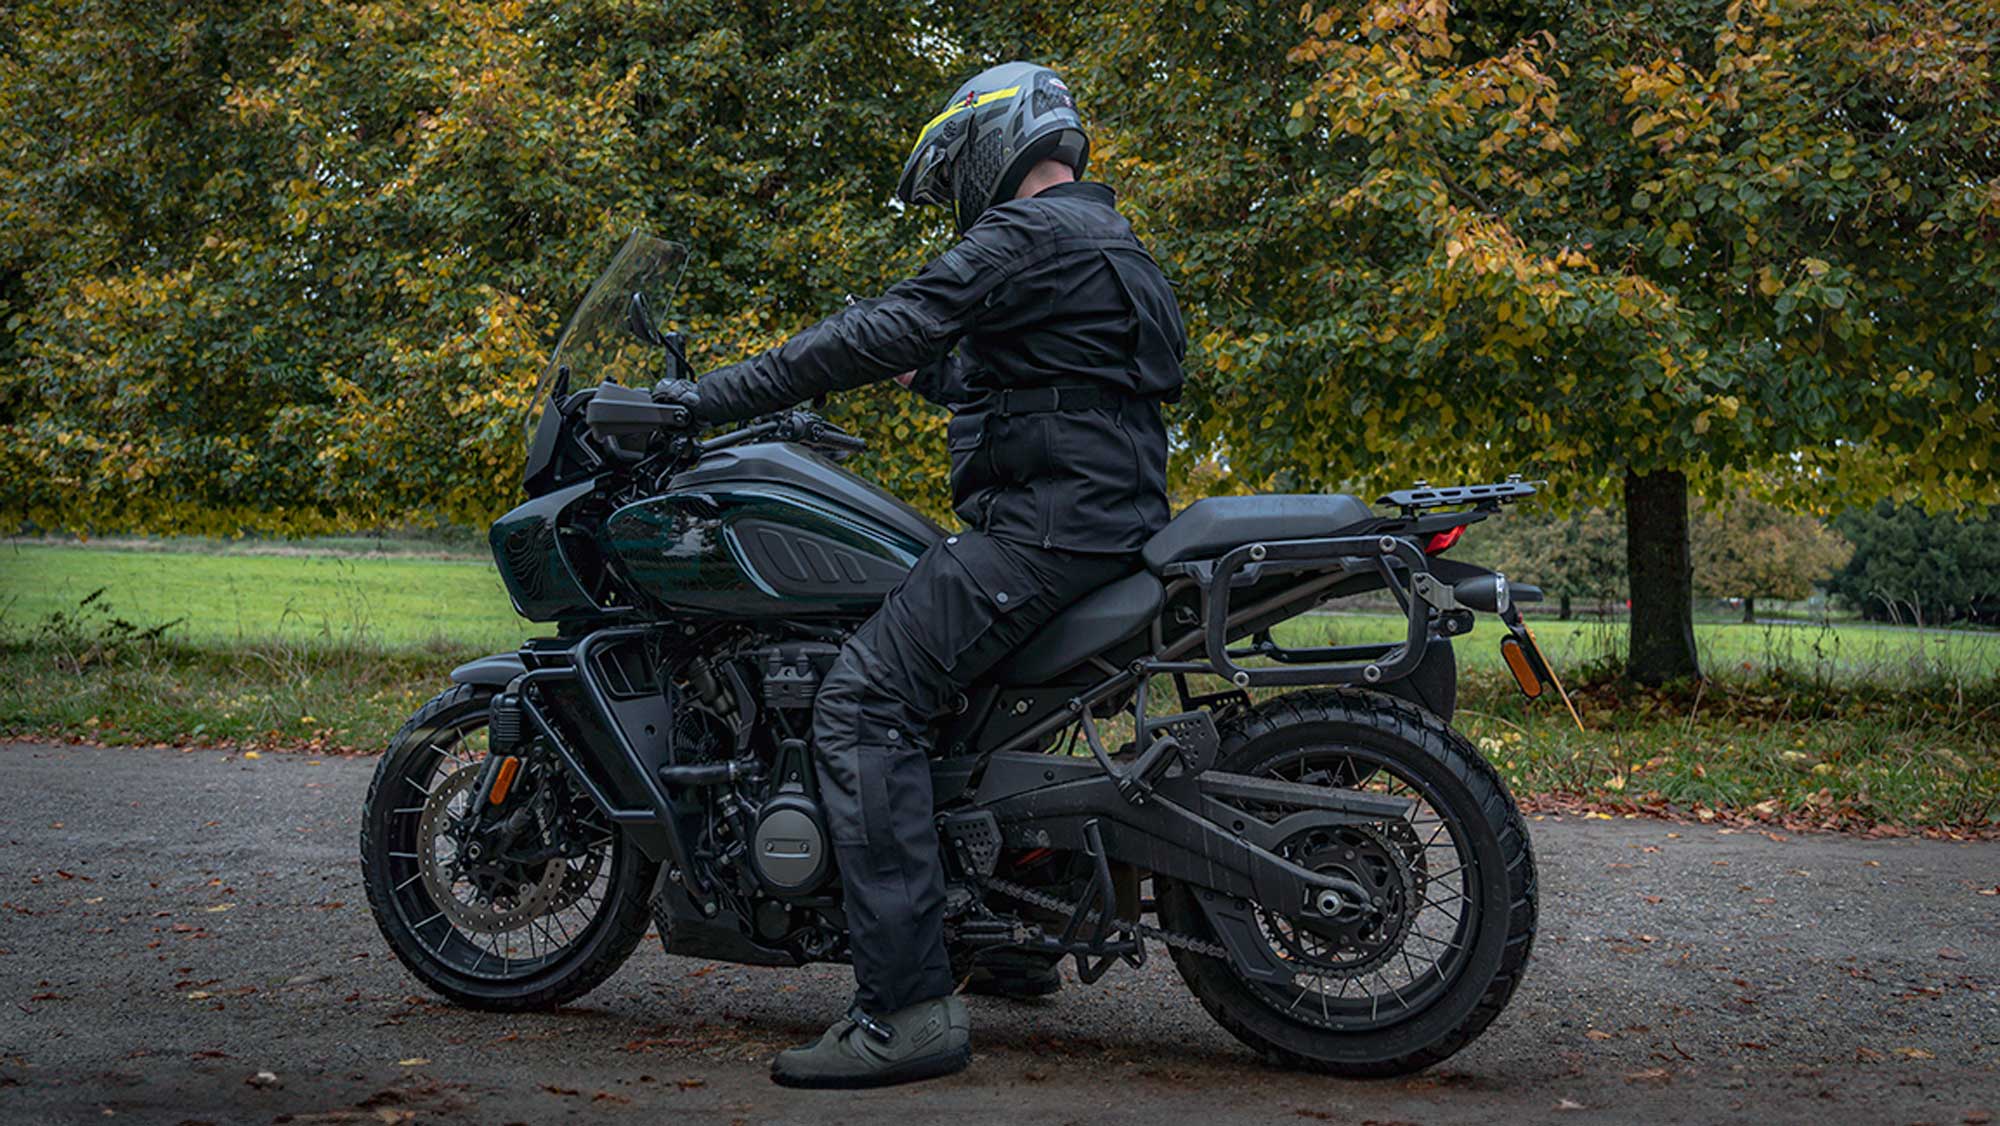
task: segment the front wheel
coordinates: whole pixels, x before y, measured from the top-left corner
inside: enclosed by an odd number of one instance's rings
[[[658,869],[550,764],[521,770],[506,806],[524,803],[530,814],[506,848],[470,858],[463,841],[474,822],[471,808],[486,762],[490,691],[462,685],[433,698],[399,730],[378,766],[366,800],[360,841],[365,885],[377,924],[400,960],[426,986],[461,1005],[500,1012],[553,1008],[587,993],[619,967],[642,939],[650,919],[646,901]]]
[[[1302,783],[1360,789],[1410,799],[1408,819],[1302,831],[1278,850],[1295,863],[1370,886],[1384,910],[1339,922],[1296,919],[1259,907],[1258,929],[1272,957],[1292,974],[1283,984],[1249,979],[1227,960],[1176,947],[1171,953],[1183,978],[1211,1016],[1241,1041],[1278,1062],[1349,1077],[1382,1077],[1415,1071],[1446,1059],[1477,1037],[1508,1003],[1525,968],[1536,926],[1536,876],[1531,846],[1517,808],[1500,778],[1460,734],[1419,708],[1371,691],[1320,691],[1281,696],[1242,716],[1226,729],[1218,769]],[[1194,887],[1162,879],[1157,890],[1161,923],[1170,931],[1215,939]]]

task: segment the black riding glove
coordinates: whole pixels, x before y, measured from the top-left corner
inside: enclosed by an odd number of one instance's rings
[[[690,419],[701,419],[701,394],[698,385],[693,381],[681,378],[669,378],[659,381],[653,388],[651,394],[654,401],[663,404],[679,406],[686,410]]]

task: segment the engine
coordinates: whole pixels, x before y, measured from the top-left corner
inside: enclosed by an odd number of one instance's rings
[[[675,722],[675,763],[737,767],[727,783],[709,788],[701,855],[721,884],[733,891],[761,934],[788,930],[798,921],[766,906],[770,900],[805,901],[823,890],[833,872],[831,846],[808,748],[811,707],[820,683],[839,651],[830,640],[789,640],[748,644],[691,666],[679,685],[682,703]]]

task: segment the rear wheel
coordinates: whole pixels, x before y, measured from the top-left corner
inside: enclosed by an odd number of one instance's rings
[[[404,725],[379,763],[364,809],[361,845],[364,877],[374,917],[398,957],[423,984],[460,1005],[503,1012],[552,1008],[590,992],[620,966],[643,936],[650,920],[646,903],[657,869],[571,785],[559,770],[522,769],[507,804],[533,803],[534,819],[508,854],[469,858],[461,846],[486,758],[486,729],[491,692],[461,685],[433,698]],[[522,852],[550,853],[549,841],[563,847],[560,854],[517,859]]]
[[[1365,884],[1382,909],[1335,920],[1300,920],[1259,908],[1258,927],[1272,957],[1292,975],[1284,983],[1250,980],[1229,961],[1177,948],[1171,953],[1183,978],[1209,1013],[1242,1042],[1283,1063],[1356,1078],[1402,1074],[1438,1063],[1475,1039],[1508,1003],[1525,967],[1537,923],[1534,859],[1524,825],[1503,783],[1464,738],[1427,712],[1374,692],[1330,691],[1294,694],[1269,701],[1228,725],[1217,769],[1304,783],[1361,789],[1410,799],[1414,808],[1409,819],[1302,832],[1278,850],[1297,864]],[[1215,939],[1194,888],[1162,879],[1157,890],[1161,924],[1171,931]]]

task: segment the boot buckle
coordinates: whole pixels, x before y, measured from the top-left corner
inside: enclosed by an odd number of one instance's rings
[[[894,1042],[896,1035],[894,1027],[872,1017],[857,1004],[848,1011],[847,1018],[865,1032],[879,1042],[886,1045]]]

